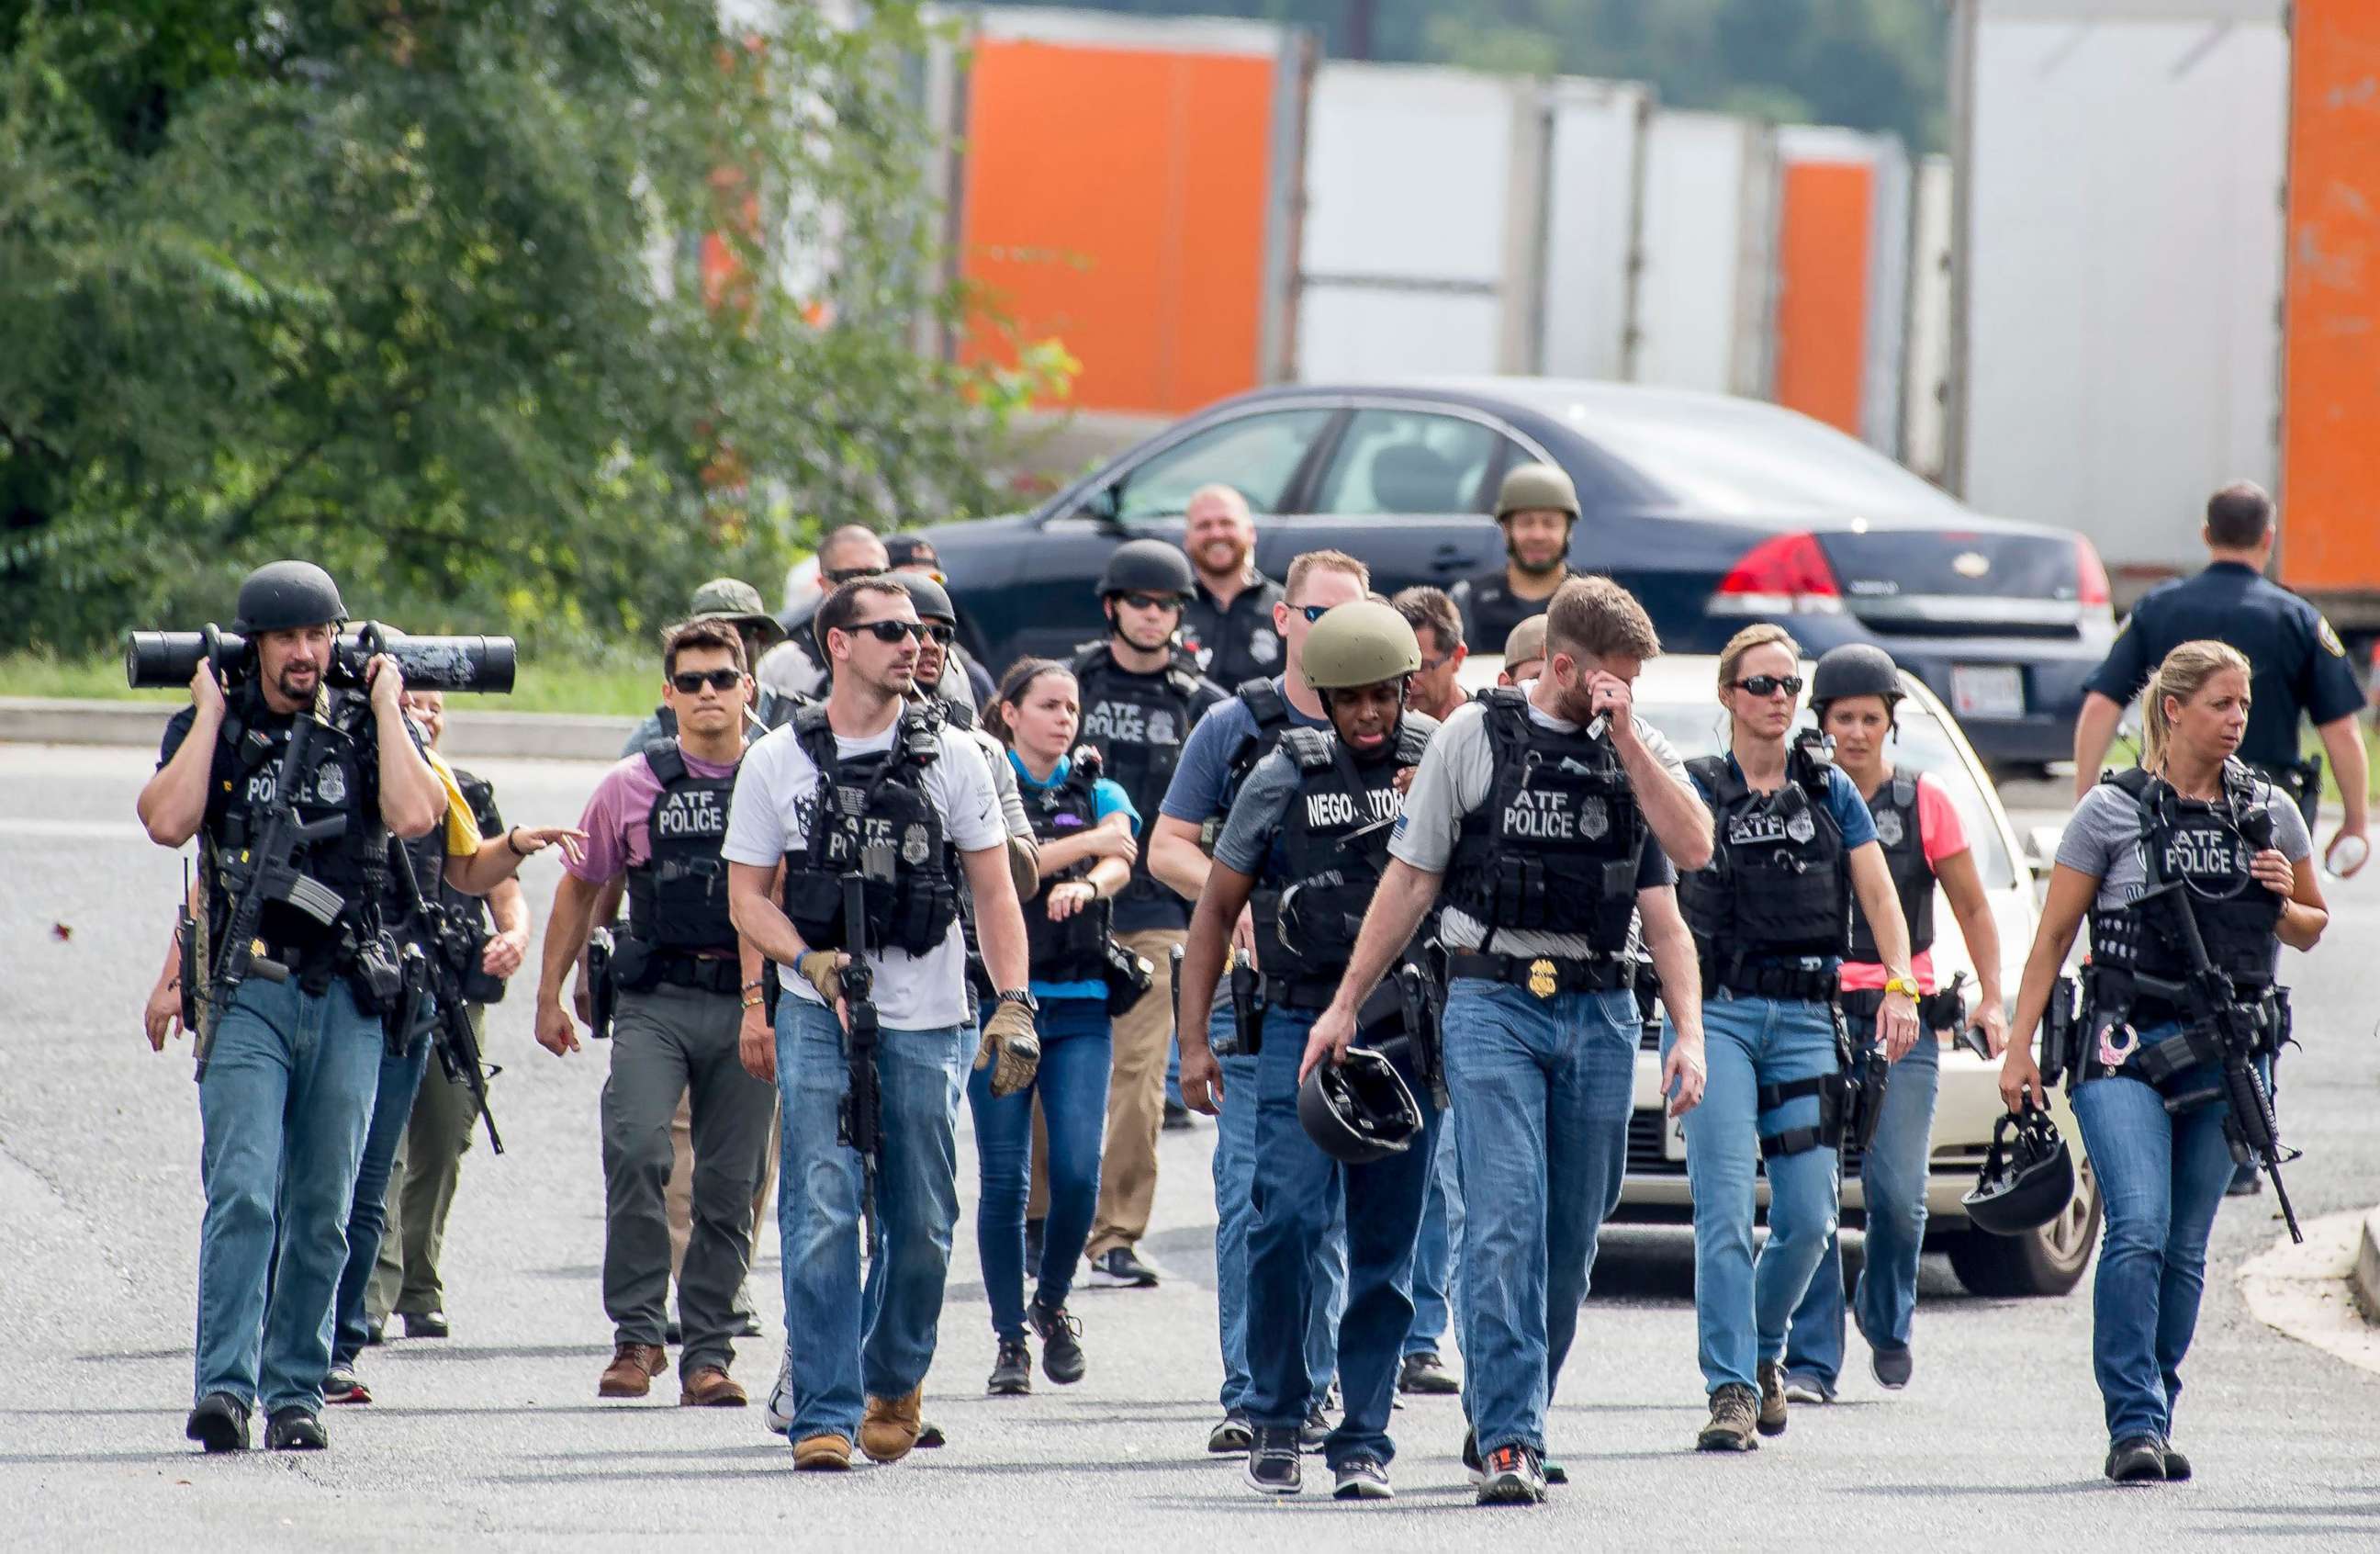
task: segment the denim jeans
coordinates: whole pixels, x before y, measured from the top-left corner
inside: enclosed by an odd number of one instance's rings
[[[1425,1116],[1425,1134],[1406,1149],[1368,1164],[1344,1167],[1324,1153],[1307,1135],[1298,1118],[1299,1068],[1316,1011],[1275,1011],[1269,1016],[1263,1050],[1257,1061],[1257,1134],[1251,1221],[1247,1232],[1247,1354],[1250,1379],[1245,1407],[1253,1425],[1295,1427],[1322,1395],[1305,1366],[1305,1338],[1318,1309],[1328,1310],[1330,1292],[1315,1275],[1318,1257],[1335,1224],[1343,1226],[1346,1247],[1344,1309],[1336,1329],[1343,1412],[1325,1448],[1331,1466],[1366,1453],[1386,1463],[1394,1454],[1386,1428],[1393,1403],[1401,1346],[1412,1321],[1411,1269],[1438,1135],[1437,1114],[1416,1073],[1401,1064]]]
[[[1212,1160],[1218,1221],[1216,1241],[1218,1316],[1224,1372],[1220,1402],[1226,1412],[1244,1411],[1250,1386],[1246,1353],[1246,1235],[1252,1219],[1257,1110],[1257,1057],[1229,1056],[1220,1059],[1224,1090]],[[1311,1307],[1305,1342],[1307,1373],[1318,1394],[1328,1390],[1337,1376],[1337,1326],[1345,1297],[1345,1239],[1342,1209],[1316,1255],[1315,1279],[1326,1294]],[[1209,1038],[1230,1039],[1234,1030],[1229,999],[1220,995],[1209,1020]]]
[[[1414,1317],[1402,1349],[1405,1355],[1438,1353],[1454,1310],[1452,1273],[1459,1260],[1464,1214],[1453,1130],[1440,1123],[1429,1186],[1416,1246],[1413,1275]]]
[[[990,1096],[990,1067],[970,1073],[965,1087],[978,1143],[979,1186],[977,1240],[995,1333],[1002,1339],[1021,1339],[1026,1330],[1024,1293],[1025,1212],[1031,1177],[1034,1099],[1038,1096],[1047,1127],[1050,1210],[1045,1222],[1037,1298],[1048,1307],[1063,1305],[1088,1239],[1099,1198],[1101,1142],[1111,1060],[1111,1020],[1102,999],[1053,998],[1042,1003],[1038,1025],[1042,1054],[1033,1086],[1002,1099]]]
[[[347,1258],[337,1287],[332,1363],[336,1367],[352,1366],[368,1339],[366,1299],[385,1228],[388,1184],[429,1061],[431,1043],[426,1033],[417,1036],[402,1054],[391,1054],[384,1040],[381,1049],[377,1092],[358,1171],[346,1227]]]
[[[2233,1165],[2222,1130],[2228,1105],[2219,1098],[2179,1117],[2168,1114],[2158,1090],[2128,1076],[2089,1079],[2075,1088],[2072,1105],[2105,1206],[2105,1231],[2094,1288],[2094,1366],[2111,1441],[2139,1436],[2168,1437],[2181,1385],[2178,1371],[2194,1333],[2203,1291],[2207,1244]],[[2178,1076],[2168,1088],[2175,1095],[2219,1087],[2219,1074],[2208,1067]],[[2176,1035],[2179,1026],[2169,1023],[2140,1032],[2143,1046]]]
[[[1542,1000],[1517,987],[1474,978],[1454,978],[1442,1009],[1444,1061],[1466,1208],[1458,1279],[1467,1408],[1483,1454],[1517,1442],[1543,1452],[1546,1415],[1589,1284],[1599,1230],[1618,1203],[1622,1182],[1639,1021],[1632,992],[1564,992]]]
[[[1703,1005],[1707,1077],[1703,1100],[1683,1119],[1695,1244],[1695,1295],[1700,1365],[1708,1392],[1731,1383],[1756,1388],[1756,1362],[1781,1358],[1790,1317],[1805,1295],[1837,1227],[1839,1161],[1835,1149],[1822,1147],[1769,1158],[1765,1167],[1771,1191],[1768,1240],[1755,1258],[1754,1232],[1760,1138],[1819,1123],[1821,1099],[1803,1095],[1765,1112],[1757,1108],[1759,1087],[1840,1072],[1833,1011],[1826,1004],[1722,993]]]
[[[273,1411],[293,1406],[318,1410],[332,1350],[334,1299],[347,1256],[346,1228],[384,1048],[380,1018],[358,1009],[345,979],[334,979],[320,996],[305,993],[297,979],[275,984],[258,977],[243,983],[218,1030],[200,1091],[205,1209],[200,1251],[194,1400],[218,1391]]]
[[[1889,1072],[1882,1115],[1862,1161],[1865,1231],[1864,1264],[1851,1304],[1861,1331],[1872,1348],[1892,1352],[1909,1347],[1925,1222],[1931,1128],[1939,1082],[1940,1044],[1928,1033]],[[1845,1305],[1839,1235],[1829,1238],[1809,1289],[1791,1320],[1783,1360],[1787,1371],[1815,1378],[1830,1395],[1840,1372],[1845,1344]]]
[[[881,1031],[876,1055],[881,1111],[881,1162],[875,1173],[873,1208],[882,1237],[860,1281],[863,1159],[838,1137],[839,1116],[849,1087],[844,1032],[832,1011],[790,994],[780,1000],[775,1029],[783,1124],[779,1213],[794,1409],[790,1439],[829,1433],[855,1439],[867,1396],[901,1399],[921,1384],[932,1361],[957,1210],[954,1117],[976,1043],[965,1026]]]

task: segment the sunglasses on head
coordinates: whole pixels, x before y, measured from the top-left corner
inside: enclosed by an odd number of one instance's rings
[[[680,671],[672,676],[672,683],[680,695],[697,695],[707,686],[714,690],[724,692],[734,688],[745,678],[742,671],[730,667],[724,667],[706,672]]]
[[[1183,602],[1180,597],[1176,595],[1131,592],[1121,595],[1122,601],[1131,606],[1141,609],[1180,610]]]
[[[1804,687],[1804,681],[1799,676],[1778,676],[1764,674],[1756,674],[1739,679],[1731,683],[1732,687],[1760,698],[1767,698],[1781,690],[1791,696],[1798,696]]]
[[[887,569],[874,566],[860,566],[826,570],[820,575],[829,586],[838,586],[859,578],[882,576]]]
[[[847,629],[855,633],[865,633],[886,644],[897,644],[905,638],[914,637],[922,641],[929,634],[927,627],[919,623],[892,620],[855,624]]]

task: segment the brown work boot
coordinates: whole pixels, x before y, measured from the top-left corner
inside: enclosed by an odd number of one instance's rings
[[[822,1434],[804,1438],[795,1443],[794,1450],[795,1467],[798,1471],[847,1471],[851,1465],[852,1443],[838,1434]]]
[[[1749,1451],[1758,1450],[1756,1428],[1758,1402],[1753,1389],[1739,1383],[1725,1383],[1710,1394],[1710,1418],[1697,1437],[1697,1449],[1706,1451]]]
[[[1782,1435],[1788,1427],[1788,1402],[1784,1389],[1784,1374],[1781,1363],[1775,1361],[1762,1361],[1758,1366],[1760,1402],[1757,1418],[1758,1434],[1772,1437]]]
[[[683,1406],[713,1407],[744,1407],[749,1402],[747,1393],[721,1366],[703,1366],[683,1379],[680,1402]]]
[[[614,1355],[600,1379],[598,1391],[601,1398],[643,1398],[649,1394],[651,1378],[662,1373],[666,1366],[665,1350],[660,1345],[622,1342],[616,1344]]]
[[[868,1396],[859,1432],[859,1448],[870,1460],[881,1463],[893,1463],[908,1454],[916,1445],[921,1430],[921,1387],[896,1400]]]

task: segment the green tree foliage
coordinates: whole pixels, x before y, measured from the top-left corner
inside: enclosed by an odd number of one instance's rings
[[[1900,133],[1913,150],[1941,150],[1946,131],[1948,6],[1944,0],[1083,0],[1099,8],[1156,15],[1237,15],[1290,22],[1316,30],[1331,57],[1347,57],[1367,33],[1373,58],[1455,64],[1483,69],[1533,74],[1552,72],[1652,81],[1667,104]]]
[[[845,31],[791,4],[766,42],[722,35],[715,0],[132,0],[81,5],[0,0],[0,640],[78,648],[128,625],[223,616],[237,575],[261,558],[304,553],[334,568],[354,608],[417,628],[528,629],[550,639],[642,632],[669,616],[700,577],[738,572],[765,588],[820,523],[967,514],[997,503],[984,475],[1029,374],[953,366],[908,348],[919,317],[957,318],[972,300],[943,283],[919,177],[926,148],[903,83],[926,38],[911,0],[883,0]],[[702,234],[720,233],[756,284],[706,295]]]

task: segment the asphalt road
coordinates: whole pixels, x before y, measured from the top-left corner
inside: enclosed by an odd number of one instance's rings
[[[872,1548],[1242,1547],[1301,1537],[1322,1547],[1572,1547],[1597,1535],[1634,1547],[2161,1548],[2196,1537],[2230,1549],[2380,1548],[2380,1380],[2262,1326],[2243,1307],[2236,1270],[2277,1234],[2268,1197],[2225,1208],[2178,1436],[2198,1465],[2194,1484],[2119,1491],[2099,1478],[2104,1435],[2088,1359],[2089,1298],[1989,1302],[1963,1295],[1944,1263],[1927,1260],[1912,1388],[1888,1397],[1854,1363],[1838,1406],[1797,1409],[1789,1433],[1748,1458],[1706,1458],[1689,1450],[1703,1415],[1683,1231],[1611,1232],[1552,1420],[1553,1447],[1573,1476],[1541,1512],[1475,1511],[1455,1456],[1462,1427],[1451,1401],[1418,1399],[1396,1416],[1398,1499],[1378,1507],[1259,1500],[1202,1448],[1220,1374],[1212,1325],[1210,1129],[1167,1135],[1155,1254],[1172,1274],[1161,1290],[1078,1295],[1092,1370],[1080,1386],[994,1402],[979,1395],[993,1351],[965,1214],[928,1406],[953,1443],[892,1468],[799,1478],[758,1411],[681,1411],[671,1377],[642,1404],[595,1400],[610,1337],[598,1295],[601,1198],[595,1121],[603,1052],[555,1061],[529,1043],[527,991],[492,1012],[496,1102],[509,1153],[470,1155],[446,1254],[455,1339],[368,1351],[373,1405],[332,1412],[330,1453],[203,1459],[185,1441],[199,1216],[198,1123],[186,1049],[152,1057],[139,1033],[139,1007],[162,955],[179,865],[140,835],[131,806],[148,763],[132,751],[0,746],[0,1544],[31,1549],[262,1546],[612,1548],[708,1545]],[[2307,1218],[2380,1199],[2377,885],[2340,889],[2329,941],[2313,958],[2289,957],[2307,1048],[2285,1068],[2285,1127],[2307,1151],[2292,1186]],[[596,767],[486,763],[510,816],[555,820],[575,814]],[[747,1343],[736,1372],[759,1394],[775,1368],[777,1248],[771,1223],[759,1255],[767,1339]],[[528,871],[540,919],[554,866]]]

